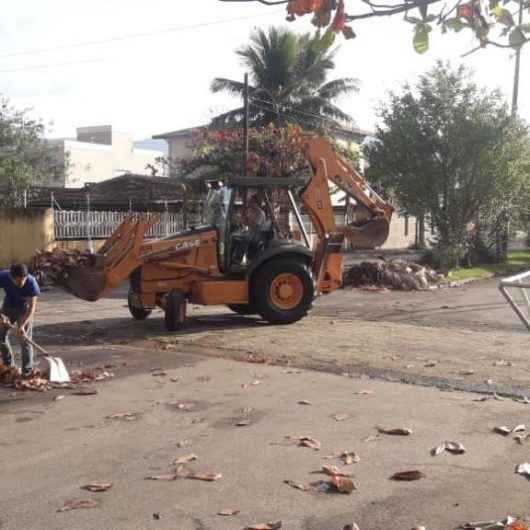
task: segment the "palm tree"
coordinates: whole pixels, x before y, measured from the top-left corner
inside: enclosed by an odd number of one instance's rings
[[[336,50],[331,50],[326,36],[304,34],[300,36],[287,29],[271,27],[267,32],[257,28],[251,35],[251,43],[235,52],[241,58],[243,66],[250,72],[250,125],[259,127],[271,124],[280,125],[288,122],[300,124],[303,128],[316,129],[331,128],[353,123],[352,117],[340,109],[334,102],[338,98],[358,91],[358,80],[353,78],[344,78],[327,81],[328,75],[335,66],[333,59]],[[244,115],[244,108],[240,107],[215,117],[211,124],[218,127],[232,127],[241,126]],[[215,78],[210,86],[213,92],[228,92],[242,97],[245,89],[244,83],[224,78]]]

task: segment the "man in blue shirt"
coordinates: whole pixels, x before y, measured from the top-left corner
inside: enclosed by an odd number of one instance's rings
[[[35,313],[37,298],[41,293],[37,282],[33,276],[29,274],[25,264],[13,264],[9,270],[0,271],[0,288],[4,289],[5,295],[0,315],[0,349],[3,363],[8,366],[13,367],[14,361],[9,340],[9,325],[15,325],[18,336],[32,338],[33,317]],[[33,369],[33,350],[30,344],[22,339],[22,376],[30,376]]]

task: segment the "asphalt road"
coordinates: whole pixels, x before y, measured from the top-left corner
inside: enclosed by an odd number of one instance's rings
[[[348,289],[319,300],[312,316],[292,326],[270,327],[257,319],[234,315],[224,308],[192,308],[187,330],[173,336],[164,332],[161,312],[141,323],[130,320],[122,293],[91,305],[57,291],[45,293],[39,307],[36,336],[49,350],[63,357],[71,370],[112,364],[113,380],[92,384],[98,394],[79,397],[67,389],[31,394],[0,388],[1,529],[77,528],[239,530],[256,523],[283,520],[283,528],[299,530],[340,530],[354,520],[362,530],[407,529],[423,525],[429,530],[446,530],[464,522],[526,513],[529,481],[514,473],[515,466],[528,460],[528,445],[494,433],[494,426],[525,424],[529,406],[509,398],[493,400],[494,391],[506,396],[530,394],[527,334],[497,293],[495,282],[485,282],[463,288],[414,293],[372,293]],[[340,459],[324,457],[346,450],[358,452],[361,462],[344,467],[357,487],[351,495],[297,490],[284,483],[284,479],[306,484],[327,478],[318,472],[323,464],[342,465]],[[149,481],[146,476],[172,472],[174,458],[191,453],[198,457],[189,468],[223,474],[213,483],[181,478],[174,481]],[[430,456],[430,450],[446,440],[461,442],[467,450],[465,454]],[[95,498],[96,508],[57,512],[66,500]],[[419,469],[426,477],[412,483],[389,480],[393,472]],[[323,443],[320,452],[296,445],[285,436],[311,436]],[[113,482],[113,487],[105,493],[89,493],[79,488],[91,481]],[[377,427],[410,427],[411,436],[377,435]],[[107,418],[114,413],[132,413],[131,421]],[[220,516],[216,513],[229,507],[241,512],[233,516]],[[332,416],[347,415],[341,422]]]

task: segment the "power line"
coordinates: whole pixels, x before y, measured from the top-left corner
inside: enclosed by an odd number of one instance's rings
[[[51,64],[35,65],[31,66],[12,69],[4,70],[0,70],[0,74],[3,73],[8,73],[24,71],[40,69],[45,69],[57,67],[77,65],[82,64],[100,62],[104,59],[91,59],[89,60],[67,62]]]
[[[98,45],[140,38],[152,37],[171,33],[230,23],[238,21],[264,17],[277,14],[284,11],[273,11],[265,14],[239,17],[184,26],[179,26],[125,35],[98,40],[81,42],[77,43],[60,45],[52,47],[0,54],[0,58],[18,57],[28,55],[40,54],[55,51],[78,48],[89,46]]]

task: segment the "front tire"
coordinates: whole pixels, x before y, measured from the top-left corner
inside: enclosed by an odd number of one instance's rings
[[[148,318],[152,311],[151,309],[146,309],[138,305],[139,294],[133,291],[129,291],[128,296],[128,306],[130,313],[135,320],[144,320]]]
[[[312,273],[307,264],[300,260],[284,259],[275,259],[262,265],[255,274],[252,283],[252,298],[254,306],[263,319],[273,324],[291,324],[306,316],[311,308],[315,295],[315,291]]]
[[[181,290],[172,290],[167,294],[165,312],[165,322],[167,331],[172,332],[179,331],[184,326],[186,315],[187,303],[185,295]]]

